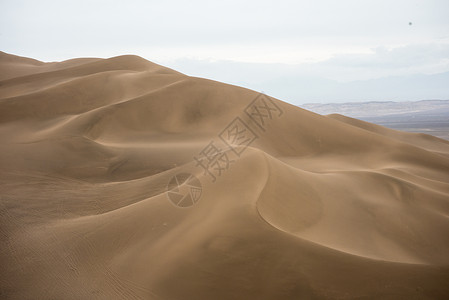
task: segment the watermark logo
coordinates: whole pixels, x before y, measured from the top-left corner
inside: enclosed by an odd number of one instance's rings
[[[193,174],[187,173],[179,173],[172,177],[167,186],[168,197],[173,204],[179,207],[189,207],[193,205],[198,201],[201,196],[202,192],[202,188],[201,183]]]

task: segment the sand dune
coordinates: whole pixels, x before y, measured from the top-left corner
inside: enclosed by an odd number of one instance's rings
[[[383,299],[448,299],[449,292],[449,142],[427,135],[400,132],[340,115],[321,116],[247,89],[185,75],[131,55],[102,59],[90,58],[51,63],[0,53],[0,95],[1,261],[0,296],[6,299]],[[206,170],[200,166],[209,160],[213,161]]]

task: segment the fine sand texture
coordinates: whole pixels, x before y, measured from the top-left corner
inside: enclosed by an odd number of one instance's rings
[[[449,142],[429,135],[400,132],[340,115],[322,116],[244,88],[188,76],[132,55],[104,59],[84,58],[52,63],[46,63],[1,52],[0,61],[0,299],[206,299],[449,299]]]

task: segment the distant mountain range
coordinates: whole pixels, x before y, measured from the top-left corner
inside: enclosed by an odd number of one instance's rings
[[[420,101],[410,101],[404,102],[382,101],[359,102],[339,103],[329,103],[325,104],[321,103],[311,103],[300,105],[298,106],[317,113],[326,115],[327,114],[337,113],[356,118],[396,116],[400,115],[402,116],[412,114],[431,114],[435,116],[447,116],[449,112],[449,100],[424,100]]]
[[[398,102],[387,101],[385,102],[378,102],[374,101],[368,102],[332,103],[325,104],[319,103],[312,103],[300,105],[302,108],[324,115],[336,113],[374,123],[395,129],[412,132],[418,132],[430,134],[449,140],[449,100],[424,100],[420,101]]]
[[[449,99],[449,72],[430,74],[391,75],[368,79],[361,77],[355,80],[353,74],[350,79],[343,71],[339,80],[335,73],[332,80],[324,75],[337,71],[329,66],[317,65],[297,65],[250,63],[226,61],[205,61],[184,59],[174,62],[169,66],[189,75],[203,77],[241,86],[263,92],[271,96],[296,105],[303,103],[316,103],[362,101],[382,101],[386,99],[393,101],[417,101],[423,99]]]
[[[322,78],[312,78],[296,76],[273,79],[262,84],[256,87],[267,92],[269,94],[292,103],[306,103],[313,102],[317,103],[336,102],[359,101],[380,101],[383,99],[388,99],[394,101],[407,101],[405,100],[417,101],[423,99],[449,99],[449,72],[428,75],[418,74],[406,76],[395,76],[364,80],[359,80],[344,82],[339,82]]]

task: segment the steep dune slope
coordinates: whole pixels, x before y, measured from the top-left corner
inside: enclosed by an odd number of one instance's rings
[[[51,64],[0,53],[0,68],[5,71],[0,84],[0,168],[1,191],[0,214],[1,261],[0,294],[8,299],[317,299],[389,298],[444,299],[449,295],[449,142],[425,135],[399,132],[339,115],[321,116],[249,90],[204,79],[190,77],[134,56],[123,56],[107,59],[79,59]],[[177,187],[176,181],[182,178],[197,178]],[[172,197],[188,194],[179,202]],[[207,169],[202,168],[209,158],[212,162]]]

